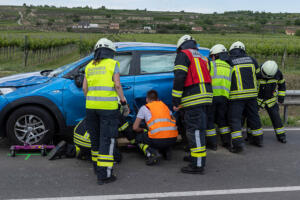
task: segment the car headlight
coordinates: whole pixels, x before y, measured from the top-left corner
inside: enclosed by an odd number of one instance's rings
[[[5,95],[10,93],[16,90],[16,88],[0,88],[0,95]]]

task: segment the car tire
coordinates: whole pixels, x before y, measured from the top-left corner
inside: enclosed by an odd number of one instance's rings
[[[6,125],[6,130],[7,136],[11,144],[18,145],[28,144],[32,145],[39,144],[46,144],[50,142],[53,137],[55,130],[55,123],[52,117],[47,110],[37,106],[25,106],[19,108],[12,112],[12,113],[8,118]]]

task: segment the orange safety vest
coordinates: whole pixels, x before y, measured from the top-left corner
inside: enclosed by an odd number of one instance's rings
[[[161,101],[153,101],[153,102],[146,104],[146,106],[150,111],[152,116],[151,118],[147,123],[149,129],[148,134],[149,138],[155,139],[172,138],[177,137],[178,133],[176,125],[176,121],[171,118],[169,108]]]

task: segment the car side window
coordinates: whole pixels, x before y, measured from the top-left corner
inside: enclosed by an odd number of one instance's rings
[[[129,75],[130,68],[132,59],[132,55],[130,54],[118,54],[114,56],[114,60],[115,60],[119,61],[120,65],[120,75]],[[79,69],[80,74],[81,73],[84,73],[86,65],[90,63],[88,61],[87,64]]]
[[[141,61],[141,74],[157,73],[168,72],[172,72],[174,68],[174,63],[176,55],[176,53],[152,53],[148,54],[142,54],[140,59]]]
[[[120,75],[129,75],[132,58],[132,55],[130,54],[118,54],[116,55],[115,55],[114,59],[118,61],[119,61],[120,65]]]

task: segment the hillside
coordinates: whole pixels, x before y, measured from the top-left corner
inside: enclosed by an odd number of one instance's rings
[[[139,33],[143,32],[158,33],[184,33],[188,32],[195,33],[242,33],[285,33],[286,30],[294,31],[300,29],[300,13],[268,13],[262,12],[242,11],[219,13],[207,14],[184,12],[161,12],[142,10],[109,10],[104,7],[97,9],[93,9],[88,7],[80,8],[60,8],[45,6],[0,6],[0,30],[62,31],[77,32],[122,33],[130,32]]]

